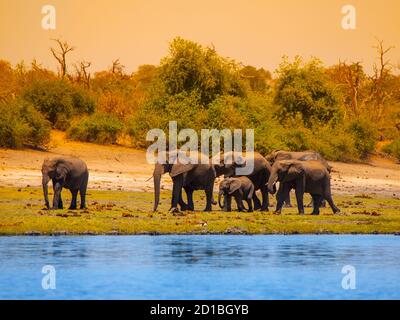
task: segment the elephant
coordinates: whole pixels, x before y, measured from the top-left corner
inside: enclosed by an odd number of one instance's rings
[[[84,161],[77,158],[59,157],[60,158],[49,159],[45,159],[42,165],[42,184],[46,209],[50,209],[50,205],[48,197],[48,183],[51,179],[52,181],[54,193],[53,200],[52,209],[63,209],[63,204],[61,196],[62,187],[70,190],[72,195],[72,200],[69,209],[76,209],[77,205],[77,194],[80,193],[81,202],[79,207],[82,209],[86,208],[86,194],[89,176],[88,169]]]
[[[324,164],[317,160],[304,161],[294,160],[283,160],[279,161],[276,161],[272,167],[272,171],[268,181],[268,191],[273,194],[275,191],[273,187],[278,180],[281,185],[278,192],[277,197],[278,202],[276,208],[275,213],[280,215],[284,201],[288,196],[291,189],[294,188],[296,193],[297,206],[300,214],[304,214],[303,196],[305,192],[311,194],[313,201],[313,215],[318,215],[321,202],[324,198],[328,202],[332,210],[335,214],[340,212],[339,208],[336,207],[331,196],[330,175],[328,170]]]
[[[292,152],[286,151],[278,150],[272,152],[266,156],[266,158],[272,166],[275,161],[284,160],[288,160],[293,159],[301,161],[318,160],[326,167],[329,173],[331,173],[332,168],[324,158],[317,152],[312,150],[297,152]],[[286,200],[285,198],[285,205],[290,208],[291,206],[290,194]],[[325,200],[323,200],[321,206],[325,208]],[[312,199],[310,204],[306,206],[312,206],[313,204]]]
[[[219,189],[219,193],[218,202],[221,209],[224,208],[225,211],[230,212],[231,210],[231,203],[232,195],[235,199],[237,204],[238,211],[245,211],[243,204],[243,200],[247,201],[248,207],[248,212],[253,212],[252,200],[254,192],[254,186],[252,182],[248,177],[244,176],[239,176],[241,177],[225,178],[220,184]],[[221,204],[221,199],[224,195],[224,202],[225,203]]]
[[[315,160],[319,160],[328,170],[330,174],[332,168],[328,163],[318,152],[311,150],[299,152],[291,152],[279,150],[273,152],[266,156],[266,159],[271,163],[269,164],[273,165],[275,161],[284,160],[288,160],[293,159],[302,161]]]
[[[169,211],[173,212],[178,211],[178,203],[182,211],[183,210],[194,211],[193,194],[194,190],[204,190],[206,194],[206,207],[204,211],[212,211],[212,204],[216,204],[213,198],[213,190],[216,177],[223,174],[222,167],[215,168],[211,161],[207,164],[201,163],[196,164],[188,163],[185,164],[178,161],[173,161],[176,163],[169,163],[166,156],[166,163],[156,163],[153,173],[154,189],[155,196],[154,201],[153,211],[157,211],[160,197],[160,192],[161,176],[165,173],[169,173],[173,181],[173,185],[171,205]],[[186,204],[182,198],[182,188],[186,191],[188,203]]]
[[[243,159],[244,162],[241,164],[234,162],[231,164],[225,164],[221,162],[221,163],[215,167],[219,167],[219,171],[222,171],[226,177],[231,177],[236,176],[235,170],[238,166],[242,166],[246,164],[246,161],[254,161],[254,167],[251,173],[247,176],[251,181],[254,185],[255,191],[260,190],[262,195],[262,204],[256,195],[256,192],[253,193],[254,210],[260,209],[262,211],[269,211],[269,199],[267,187],[266,185],[270,176],[271,170],[271,165],[260,153],[254,152],[250,159],[250,154],[244,156]]]

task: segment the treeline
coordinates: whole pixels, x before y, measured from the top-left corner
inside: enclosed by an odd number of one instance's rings
[[[69,138],[83,141],[112,144],[117,143],[144,149],[149,144],[145,140],[148,129],[160,128],[167,132],[169,120],[177,120],[179,129],[192,128],[199,132],[202,128],[231,129],[255,128],[255,148],[263,154],[276,149],[301,150],[314,149],[330,160],[352,161],[366,158],[379,147],[382,151],[400,158],[400,76],[386,58],[389,48],[385,48],[380,41],[375,48],[379,58],[374,66],[372,75],[366,74],[361,63],[340,62],[335,66],[326,67],[316,58],[306,61],[299,57],[291,61],[285,57],[273,76],[269,71],[251,66],[244,66],[231,59],[221,57],[213,47],[206,47],[178,37],[171,41],[168,55],[160,60],[160,65],[142,65],[133,74],[127,74],[119,60],[114,60],[108,70],[90,74],[91,63],[86,61],[68,65],[68,55],[74,48],[57,39],[51,53],[60,65],[58,74],[44,68],[34,60],[29,67],[22,62],[14,67],[6,61],[0,60],[0,146],[9,148],[30,147],[46,147],[49,141],[51,128],[66,131]]]

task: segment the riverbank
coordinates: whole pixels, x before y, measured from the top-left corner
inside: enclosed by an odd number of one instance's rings
[[[227,213],[214,206],[215,211],[208,213],[200,211],[175,214],[168,213],[171,192],[166,191],[161,194],[160,212],[152,213],[153,193],[129,191],[88,190],[88,208],[84,210],[43,210],[42,192],[40,188],[28,187],[21,188],[13,187],[0,187],[0,235],[112,235],[145,234],[153,235],[162,234],[396,234],[400,232],[400,201],[399,197],[370,196],[365,194],[347,195],[339,195],[334,197],[335,202],[342,211],[341,215],[333,215],[329,208],[322,208],[320,216],[310,216],[311,208],[306,208],[306,215],[298,216],[296,208],[284,208],[282,215],[277,216],[269,212],[238,213],[234,212]],[[205,205],[204,193],[196,192],[196,209],[203,209]],[[69,190],[63,190],[64,205],[69,206],[70,196]]]
[[[64,132],[53,131],[50,146],[48,152],[27,149],[21,150],[0,149],[0,186],[7,187],[41,187],[41,166],[44,159],[59,156],[77,156],[87,163],[90,173],[89,190],[98,190],[139,191],[153,193],[153,182],[151,178],[154,166],[146,162],[146,156],[144,151],[121,146],[115,146],[99,145],[67,140]],[[332,177],[332,191],[333,195],[342,194],[353,195],[365,193],[389,198],[393,196],[400,197],[400,165],[388,159],[372,156],[368,163],[351,163],[329,162],[333,168]],[[167,173],[162,178],[162,189],[172,189],[172,181]]]

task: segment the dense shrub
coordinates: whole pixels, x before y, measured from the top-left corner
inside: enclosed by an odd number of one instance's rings
[[[371,122],[363,119],[359,119],[351,122],[348,126],[347,131],[353,136],[355,143],[355,147],[357,151],[359,158],[364,159],[372,152],[375,150],[376,143],[377,139],[377,131],[374,126]]]
[[[19,148],[24,146],[37,147],[45,147],[50,139],[50,133],[51,127],[49,122],[32,106],[25,102],[17,101],[13,101],[11,102],[5,102],[0,104],[0,147]]]
[[[281,64],[278,70],[279,78],[277,82],[275,97],[275,103],[280,107],[277,113],[278,117],[282,120],[300,115],[306,125],[311,128],[313,122],[324,123],[334,120],[339,120],[340,115],[339,101],[333,85],[329,80],[320,61],[314,59],[304,65],[299,56],[292,64],[286,60]]]
[[[384,146],[382,150],[387,153],[390,154],[398,159],[399,162],[400,160],[400,138],[393,140],[392,142]]]
[[[185,92],[197,91],[199,95],[201,103],[206,106],[211,102],[219,95],[227,94],[235,96],[242,96],[245,92],[239,77],[238,66],[234,61],[221,57],[214,48],[204,47],[194,42],[177,37],[171,41],[169,49],[169,55],[161,60],[160,73],[159,72],[160,79],[165,87],[167,94],[173,95]]]
[[[122,133],[123,125],[119,119],[111,115],[98,113],[78,119],[74,120],[71,125],[67,132],[68,137],[76,140],[90,142],[94,142],[102,144],[113,144],[117,142],[117,137]]]
[[[23,95],[24,99],[36,107],[52,124],[56,128],[63,130],[67,129],[70,119],[75,115],[79,114],[92,113],[94,110],[94,101],[82,88],[74,86],[66,80],[57,80],[53,81],[49,80],[47,81],[36,81],[24,91]]]

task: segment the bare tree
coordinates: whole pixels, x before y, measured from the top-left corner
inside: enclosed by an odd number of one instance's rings
[[[359,94],[364,74],[363,69],[360,62],[356,62],[349,64],[345,62],[339,62],[338,69],[339,80],[346,85],[347,90],[350,101],[350,105],[352,113],[357,116],[360,112],[359,103]]]
[[[82,61],[77,64],[74,64],[74,66],[77,76],[76,81],[79,83],[84,83],[84,84],[89,90],[90,86],[90,83],[91,75],[88,71],[87,69],[91,66],[91,62],[83,61]]]
[[[372,102],[374,110],[373,109],[374,115],[373,113],[374,119],[378,121],[382,119],[385,109],[386,102],[392,97],[393,93],[388,87],[389,82],[391,77],[392,66],[389,59],[385,57],[389,51],[395,48],[392,46],[385,48],[382,41],[377,39],[377,45],[373,47],[377,50],[378,55],[377,59],[379,63],[375,63],[373,68],[374,72],[373,76],[370,78],[372,83],[369,100]]]
[[[57,50],[53,48],[50,49],[52,54],[54,57],[58,62],[60,66],[59,69],[59,74],[62,79],[66,76],[67,72],[66,55],[70,52],[74,50],[75,48],[70,46],[66,41],[63,42],[59,39],[51,39],[54,41],[58,44],[59,48],[59,50]]]
[[[119,59],[116,59],[112,61],[112,65],[110,71],[112,72],[110,73],[122,75],[123,71],[123,70],[125,67],[125,66],[121,64]]]

